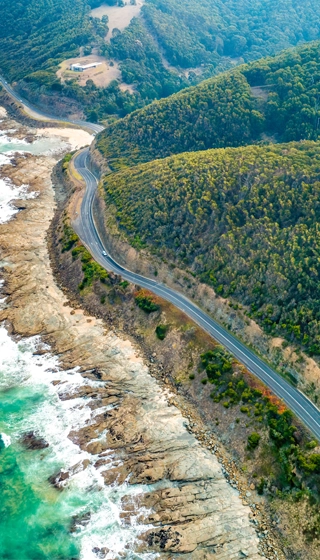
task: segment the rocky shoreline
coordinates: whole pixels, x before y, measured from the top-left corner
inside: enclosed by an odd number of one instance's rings
[[[200,445],[194,434],[187,429],[187,424],[180,411],[172,402],[173,393],[168,389],[164,390],[150,374],[141,356],[129,340],[116,335],[107,325],[76,306],[72,306],[56,283],[51,269],[46,240],[46,233],[53,217],[55,205],[51,171],[57,160],[48,156],[17,156],[14,165],[2,170],[17,185],[28,181],[29,189],[37,192],[37,197],[25,200],[22,208],[12,220],[0,226],[0,241],[3,285],[1,291],[7,302],[0,313],[0,320],[4,321],[12,335],[20,337],[40,335],[58,357],[64,369],[79,368],[85,377],[99,381],[99,388],[84,385],[77,396],[90,401],[95,414],[80,430],[70,434],[70,438],[91,455],[95,468],[101,472],[107,484],[119,484],[123,481],[143,485],[145,491],[134,498],[123,499],[123,522],[130,523],[133,518],[146,527],[141,533],[137,551],[156,551],[161,558],[223,559],[240,558],[282,558],[278,551],[261,552],[267,548],[258,537],[251,510],[237,489],[228,484],[217,455]],[[97,555],[104,553],[106,558],[117,558],[110,553],[98,550]],[[129,551],[124,551],[122,557],[129,557]],[[64,394],[63,399],[75,396]]]

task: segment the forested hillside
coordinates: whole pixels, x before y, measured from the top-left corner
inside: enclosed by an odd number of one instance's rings
[[[111,45],[106,43],[102,50],[105,55],[121,62],[120,66],[122,74],[123,81],[128,84],[134,84],[136,90],[139,96],[146,102],[150,102],[155,99],[166,97],[186,87],[190,84],[184,75],[167,69],[164,65],[157,44],[144,24],[143,19],[134,18],[128,28],[121,33],[116,34],[111,40]]]
[[[213,147],[233,146],[252,141],[253,129],[258,134],[263,116],[254,109],[254,101],[250,93],[250,88],[244,76],[238,73],[232,73],[205,82],[169,98],[152,104],[146,108],[108,127],[99,137],[97,141],[98,148],[107,159],[110,166],[114,169],[166,156],[171,153],[209,148]]]
[[[34,101],[38,99],[52,106],[50,98],[58,95],[82,108],[90,119],[106,119],[110,115],[124,116],[156,99],[161,99],[205,78],[217,74],[238,64],[277,52],[286,47],[320,37],[320,17],[317,0],[299,3],[294,0],[236,0],[146,0],[140,18],[135,18],[125,30],[114,33],[110,43],[105,43],[108,22],[90,16],[90,9],[101,4],[103,0],[22,0],[17,3],[11,3],[7,0],[0,0],[1,17],[0,28],[0,71],[11,81],[20,81],[21,90]],[[134,86],[134,95],[121,90],[116,80],[105,88],[96,87],[90,79],[87,86],[80,86],[71,79],[62,85],[56,75],[58,64],[63,60],[79,54],[81,46],[90,52],[93,46],[100,54],[119,60],[123,81]],[[107,0],[109,4],[121,4],[123,0]]]
[[[159,82],[159,76],[163,78],[163,88],[167,95],[177,90],[176,80],[180,78],[184,86],[197,83],[201,80],[210,77],[236,65],[277,53],[300,42],[316,40],[320,37],[320,17],[317,0],[302,3],[293,0],[206,0],[146,0],[140,21],[134,20],[128,28],[114,37],[106,50],[111,55],[120,60],[124,79],[129,83],[135,83],[138,90],[143,95],[147,94],[149,99],[158,98],[159,87],[153,89],[152,84]],[[150,60],[145,48],[145,43],[152,44],[153,55]]]
[[[301,344],[311,353],[320,354],[320,144],[309,142],[223,149],[179,155],[149,163],[105,177],[104,182],[107,203],[116,205],[118,223],[126,233],[131,243],[152,248],[168,261],[192,270],[198,278],[212,285],[217,292],[249,307],[253,316],[271,334],[284,336]]]
[[[114,170],[127,166],[184,151],[192,151],[215,147],[236,146],[270,139],[280,141],[307,139],[318,139],[320,132],[320,71],[319,42],[299,48],[287,51],[281,55],[246,65],[200,84],[140,110],[108,127],[98,138],[98,148],[107,159]]]
[[[156,37],[170,63],[184,68],[188,68],[210,63],[215,66],[221,62],[221,58],[226,57],[236,58],[241,56],[246,61],[261,58],[295,45],[300,41],[310,41],[320,38],[320,22],[319,5],[317,1],[301,2],[293,0],[214,0],[149,0],[143,9],[144,18]]]
[[[11,2],[7,0],[0,0],[0,64],[1,72],[10,80],[17,80],[35,71],[49,70],[62,60],[78,53],[79,47],[86,44],[92,36],[93,29],[88,17],[89,7],[86,0],[21,0],[17,2]]]

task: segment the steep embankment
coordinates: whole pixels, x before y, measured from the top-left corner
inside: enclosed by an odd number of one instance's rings
[[[317,139],[319,135],[318,99],[320,82],[319,43],[315,43],[298,49],[286,52],[279,56],[262,60],[222,75],[142,109],[111,125],[98,137],[96,145],[98,149],[114,170],[182,152],[229,146],[236,146],[253,143],[259,140],[276,139],[286,141],[305,139]]]
[[[200,279],[206,281],[222,296],[229,297],[249,307],[252,316],[272,335],[283,336],[300,344],[311,353],[320,354],[320,325],[318,316],[319,250],[318,245],[320,148],[317,143],[305,142],[263,147],[256,146],[185,154],[153,162],[105,177],[104,183],[107,205],[114,204],[118,221],[131,243],[139,247],[145,246],[181,268],[187,267]]]

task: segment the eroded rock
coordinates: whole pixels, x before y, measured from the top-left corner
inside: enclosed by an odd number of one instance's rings
[[[33,450],[40,450],[49,447],[49,443],[43,438],[32,431],[31,431],[24,433],[21,439],[22,444],[28,449]]]

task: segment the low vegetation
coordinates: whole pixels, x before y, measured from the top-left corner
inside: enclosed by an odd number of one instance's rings
[[[160,324],[156,327],[156,334],[159,340],[164,340],[167,334],[169,326],[168,325]]]
[[[258,433],[254,432],[248,437],[248,448],[251,450],[253,450],[257,448],[259,444],[261,437]]]
[[[217,345],[212,349],[201,354],[198,375],[199,380],[204,385],[203,371],[207,376],[207,382],[212,385],[210,396],[214,403],[221,403],[225,409],[235,409],[248,418],[248,425],[255,429],[247,436],[247,450],[255,454],[256,463],[260,463],[260,453],[264,454],[267,447],[270,460],[272,457],[272,466],[258,484],[258,490],[261,495],[267,490],[269,495],[294,495],[298,499],[307,496],[317,499],[319,494],[317,473],[320,474],[320,455],[313,451],[317,443],[310,439],[291,412],[287,410],[282,401],[277,398],[260,382],[250,374],[233,359],[222,346]],[[195,374],[189,376],[190,381],[195,380]]]
[[[152,313],[159,310],[160,306],[157,301],[155,296],[150,292],[148,290],[142,289],[136,293],[135,297],[135,301],[138,307],[147,313]]]
[[[95,280],[99,280],[103,283],[107,283],[109,276],[106,270],[93,260],[90,253],[81,245],[79,245],[72,250],[72,256],[75,260],[80,257],[82,265],[82,269],[84,276],[83,280],[79,285],[79,290],[83,290],[83,289],[92,285]]]
[[[95,280],[99,280],[103,283],[107,283],[109,276],[106,270],[97,263],[96,263],[87,249],[81,244],[78,236],[67,222],[65,222],[63,228],[63,234],[60,240],[62,244],[62,252],[66,252],[72,250],[71,254],[74,260],[80,258],[82,265],[83,279],[79,286],[80,291],[87,287],[91,286]]]

